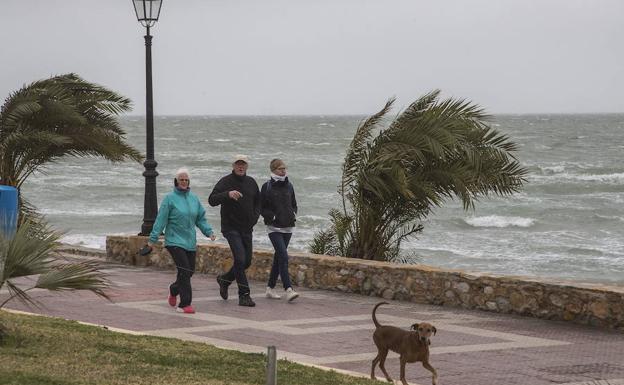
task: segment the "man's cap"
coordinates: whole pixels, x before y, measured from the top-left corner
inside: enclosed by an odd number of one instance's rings
[[[233,163],[235,163],[239,161],[242,161],[248,164],[249,164],[249,160],[248,156],[240,154],[238,154],[234,156]]]

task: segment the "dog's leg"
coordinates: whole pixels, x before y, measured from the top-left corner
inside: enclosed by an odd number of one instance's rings
[[[371,379],[376,380],[375,371],[375,367],[379,361],[380,357],[380,356],[379,352],[375,358],[374,358],[372,362],[371,373]]]
[[[425,368],[431,372],[432,372],[432,384],[435,385],[437,384],[437,371],[427,362],[423,362],[422,364],[424,368]]]
[[[400,358],[400,379],[403,385],[408,385],[408,384],[405,378],[405,367],[407,362],[402,355]]]
[[[386,350],[380,351],[379,354],[379,366],[384,374],[388,382],[393,382],[392,378],[389,376],[385,368],[385,362],[388,352],[387,348]]]

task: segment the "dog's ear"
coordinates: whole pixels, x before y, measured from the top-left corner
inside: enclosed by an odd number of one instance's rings
[[[415,323],[411,325],[410,330],[412,330],[417,331],[419,324],[417,323]]]
[[[436,335],[437,329],[433,326],[432,325],[433,334]]]

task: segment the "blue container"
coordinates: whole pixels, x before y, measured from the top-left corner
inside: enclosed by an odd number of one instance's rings
[[[15,233],[17,227],[18,209],[18,192],[16,188],[9,186],[0,185],[0,236],[7,238],[12,238]]]

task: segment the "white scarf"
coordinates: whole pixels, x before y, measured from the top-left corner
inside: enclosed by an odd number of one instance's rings
[[[273,173],[271,173],[271,178],[275,181],[281,181],[284,182],[287,176],[288,175],[280,176]]]

